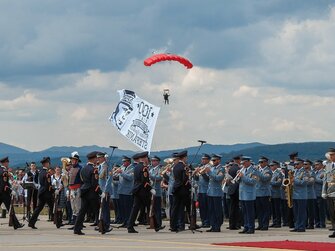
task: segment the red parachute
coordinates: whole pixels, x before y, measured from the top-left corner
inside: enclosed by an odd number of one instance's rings
[[[187,59],[183,57],[177,55],[171,54],[156,54],[144,60],[144,65],[146,66],[150,66],[158,62],[165,61],[177,61],[182,64],[188,69],[191,69],[193,66],[193,64]]]

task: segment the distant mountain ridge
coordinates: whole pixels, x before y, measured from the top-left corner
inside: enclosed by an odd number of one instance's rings
[[[4,155],[16,153],[14,154],[21,154],[28,153],[30,152],[24,149],[7,144],[3,143],[0,142],[0,152],[1,156]]]
[[[151,155],[156,155],[162,158],[162,159],[169,158],[173,152],[177,152],[183,150],[188,150],[189,157],[189,161],[199,162],[202,154],[206,153],[210,154],[214,153],[223,155],[223,162],[227,161],[237,155],[246,155],[252,157],[253,161],[258,161],[258,158],[263,155],[275,160],[282,161],[288,160],[288,154],[296,150],[302,158],[308,158],[312,160],[319,159],[325,159],[324,155],[328,148],[335,147],[335,142],[316,142],[294,143],[290,143],[269,145],[256,142],[252,143],[225,145],[220,145],[204,144],[201,148],[196,158],[193,158],[200,146],[195,146],[177,149],[152,152]],[[52,160],[52,165],[60,165],[60,158],[69,156],[71,152],[78,151],[84,163],[86,160],[86,154],[92,151],[99,151],[111,153],[111,149],[107,147],[101,147],[96,145],[76,147],[77,146],[54,146],[39,152],[31,152],[24,149],[9,145],[4,143],[0,143],[0,157],[5,156],[9,156],[10,160],[10,166],[14,167],[25,167],[26,162],[34,161],[38,163],[45,156],[49,156]],[[116,149],[113,155],[112,163],[120,163],[120,156],[125,155],[130,157],[136,152],[127,150]]]

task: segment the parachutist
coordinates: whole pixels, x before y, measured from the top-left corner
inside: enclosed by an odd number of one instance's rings
[[[163,95],[165,104],[169,104],[169,96],[171,96],[167,93],[164,93]]]

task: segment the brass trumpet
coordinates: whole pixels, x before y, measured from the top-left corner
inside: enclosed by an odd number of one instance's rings
[[[165,160],[164,158],[164,163],[166,163],[166,164],[163,169],[160,173],[161,177],[162,176],[172,169],[170,168],[173,168],[174,164],[174,158],[166,158]]]
[[[119,167],[115,166],[114,168],[113,166],[112,172],[112,176],[116,175],[117,173],[118,175],[118,171],[121,170],[121,167]]]
[[[198,173],[201,175],[207,173],[208,173],[208,171],[210,167],[208,165],[204,165],[206,166],[202,167]]]

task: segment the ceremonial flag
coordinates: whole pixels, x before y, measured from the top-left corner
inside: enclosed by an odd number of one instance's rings
[[[123,135],[134,144],[144,151],[150,152],[153,135],[160,108],[144,100],[139,97],[132,91],[123,89],[117,91],[120,96],[120,101],[117,106],[115,110],[111,115],[109,119],[112,123],[119,131]]]

